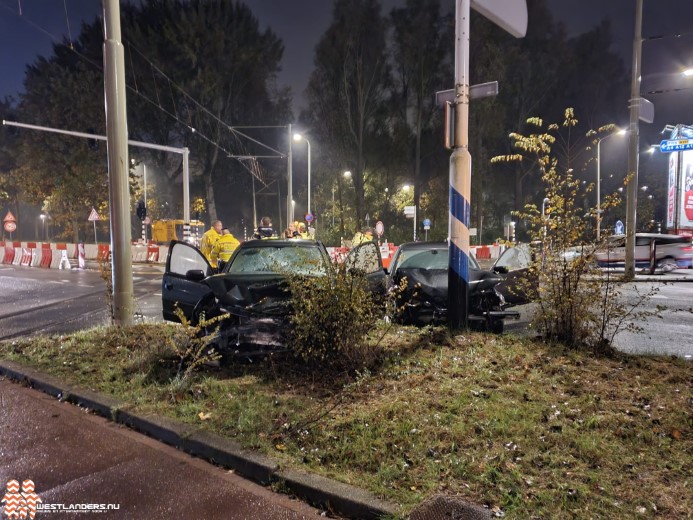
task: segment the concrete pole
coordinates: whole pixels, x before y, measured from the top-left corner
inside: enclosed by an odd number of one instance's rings
[[[449,233],[448,312],[449,328],[454,331],[467,328],[469,271],[468,270],[471,173],[471,157],[468,148],[469,81],[470,0],[458,0],[456,6],[455,78],[454,149],[450,159],[449,184]]]
[[[642,36],[642,16],[643,0],[636,0],[636,10],[633,49],[633,56],[631,90],[630,109],[629,142],[628,173],[630,177],[627,187],[626,222],[626,246],[624,279],[633,280],[635,273],[635,260],[634,255],[636,224],[637,195],[638,189],[639,127],[640,88]]]
[[[127,326],[133,324],[133,289],[130,226],[130,203],[128,181],[128,146],[123,45],[121,43],[119,0],[103,0],[104,12],[104,67],[108,162],[112,266],[113,306],[113,320],[115,325]]]
[[[189,150],[187,147],[183,149],[183,217],[184,221],[183,228],[184,242],[190,242],[190,206],[189,183]]]
[[[144,195],[143,197],[144,201],[144,206],[146,211],[147,205],[147,194],[146,171],[146,164],[143,163],[143,173]],[[142,238],[145,244],[147,243],[147,238],[145,218],[142,221]]]
[[[287,171],[288,180],[287,201],[287,228],[289,223],[293,222],[293,208],[292,202],[293,198],[292,191],[292,147],[293,135],[291,129],[291,123],[288,126],[288,148]],[[259,224],[256,221],[255,225]]]
[[[304,137],[307,145],[308,162],[307,167],[308,165],[307,172],[307,181],[308,185],[307,190],[307,213],[311,215],[311,149],[309,140]]]
[[[596,220],[596,240],[599,244],[600,240],[601,220],[601,207],[600,186],[601,182],[600,163],[600,146],[603,139],[599,139],[597,143],[597,173],[596,196],[596,209],[597,213]]]

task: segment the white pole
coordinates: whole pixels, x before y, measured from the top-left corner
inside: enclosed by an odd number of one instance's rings
[[[292,147],[293,135],[291,129],[291,124],[288,125],[288,147],[287,170],[288,181],[287,198],[287,228],[288,224],[294,221],[293,214],[293,206],[292,202],[293,198],[292,177]],[[257,225],[257,222],[254,224]]]
[[[635,275],[635,240],[638,181],[639,115],[641,74],[642,26],[642,14],[643,0],[636,0],[636,10],[633,49],[633,57],[630,106],[629,145],[628,173],[631,177],[627,186],[626,213],[626,244],[624,278],[631,281]]]
[[[454,142],[454,149],[450,159],[449,256],[448,285],[449,289],[448,306],[449,327],[453,330],[465,329],[467,325],[468,286],[469,276],[468,258],[469,254],[469,231],[471,176],[471,156],[468,149],[469,85],[470,0],[458,0],[456,7],[455,83]]]
[[[600,186],[601,182],[600,165],[600,149],[601,141],[604,139],[602,138],[597,141],[597,174],[596,197],[597,200],[596,207],[597,214],[596,219],[596,238],[597,242],[600,242],[601,216],[601,207]]]
[[[304,138],[307,144],[308,162],[308,174],[307,178],[308,186],[307,192],[308,196],[307,205],[307,213],[312,216],[311,209],[311,148],[310,143],[308,139]]]
[[[121,41],[120,12],[118,0],[104,0],[104,50],[105,110],[106,114],[111,237],[113,300],[113,320],[116,325],[128,326],[133,324],[133,301],[134,297],[131,258],[130,213],[130,201],[128,185],[128,150],[124,58],[124,53]]]

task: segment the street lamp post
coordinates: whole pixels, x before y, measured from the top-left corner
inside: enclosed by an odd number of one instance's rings
[[[311,215],[311,149],[309,140],[304,136],[300,134],[296,133],[293,137],[294,141],[298,142],[302,140],[306,142],[307,146],[307,182],[308,186],[307,191],[307,213]]]
[[[601,202],[600,187],[601,183],[600,162],[600,150],[601,142],[606,139],[615,135],[625,135],[626,131],[622,129],[598,139],[597,142],[597,172],[596,195],[596,210],[597,214],[596,221],[596,239],[598,243],[600,241],[601,221]]]
[[[46,240],[45,226],[45,221],[47,217],[47,215],[42,213],[40,216],[40,217],[42,224],[42,239],[45,240]]]

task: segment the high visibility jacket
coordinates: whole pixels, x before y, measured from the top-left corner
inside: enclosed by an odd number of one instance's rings
[[[217,241],[221,236],[214,228],[211,228],[203,234],[201,240],[200,246],[200,250],[214,268],[217,266],[216,258],[213,259],[211,254],[214,246]]]
[[[233,252],[238,246],[241,243],[231,234],[221,235],[216,242],[212,250],[211,256],[214,258],[215,264],[220,260],[226,262],[229,260]]]
[[[359,245],[364,243],[373,241],[372,237],[369,238],[366,234],[359,232],[357,232],[352,240],[352,247],[355,247]]]

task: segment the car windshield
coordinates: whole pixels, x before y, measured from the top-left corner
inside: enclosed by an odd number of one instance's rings
[[[327,265],[318,247],[300,247],[288,245],[275,247],[268,246],[258,247],[250,247],[239,250],[226,271],[230,274],[264,274],[268,273],[285,274],[294,274],[312,276],[326,275]]]
[[[448,252],[447,249],[430,249],[428,250],[405,250],[400,252],[399,258],[395,269],[447,269],[449,264]],[[475,259],[470,254],[469,258],[469,269],[480,269]]]

